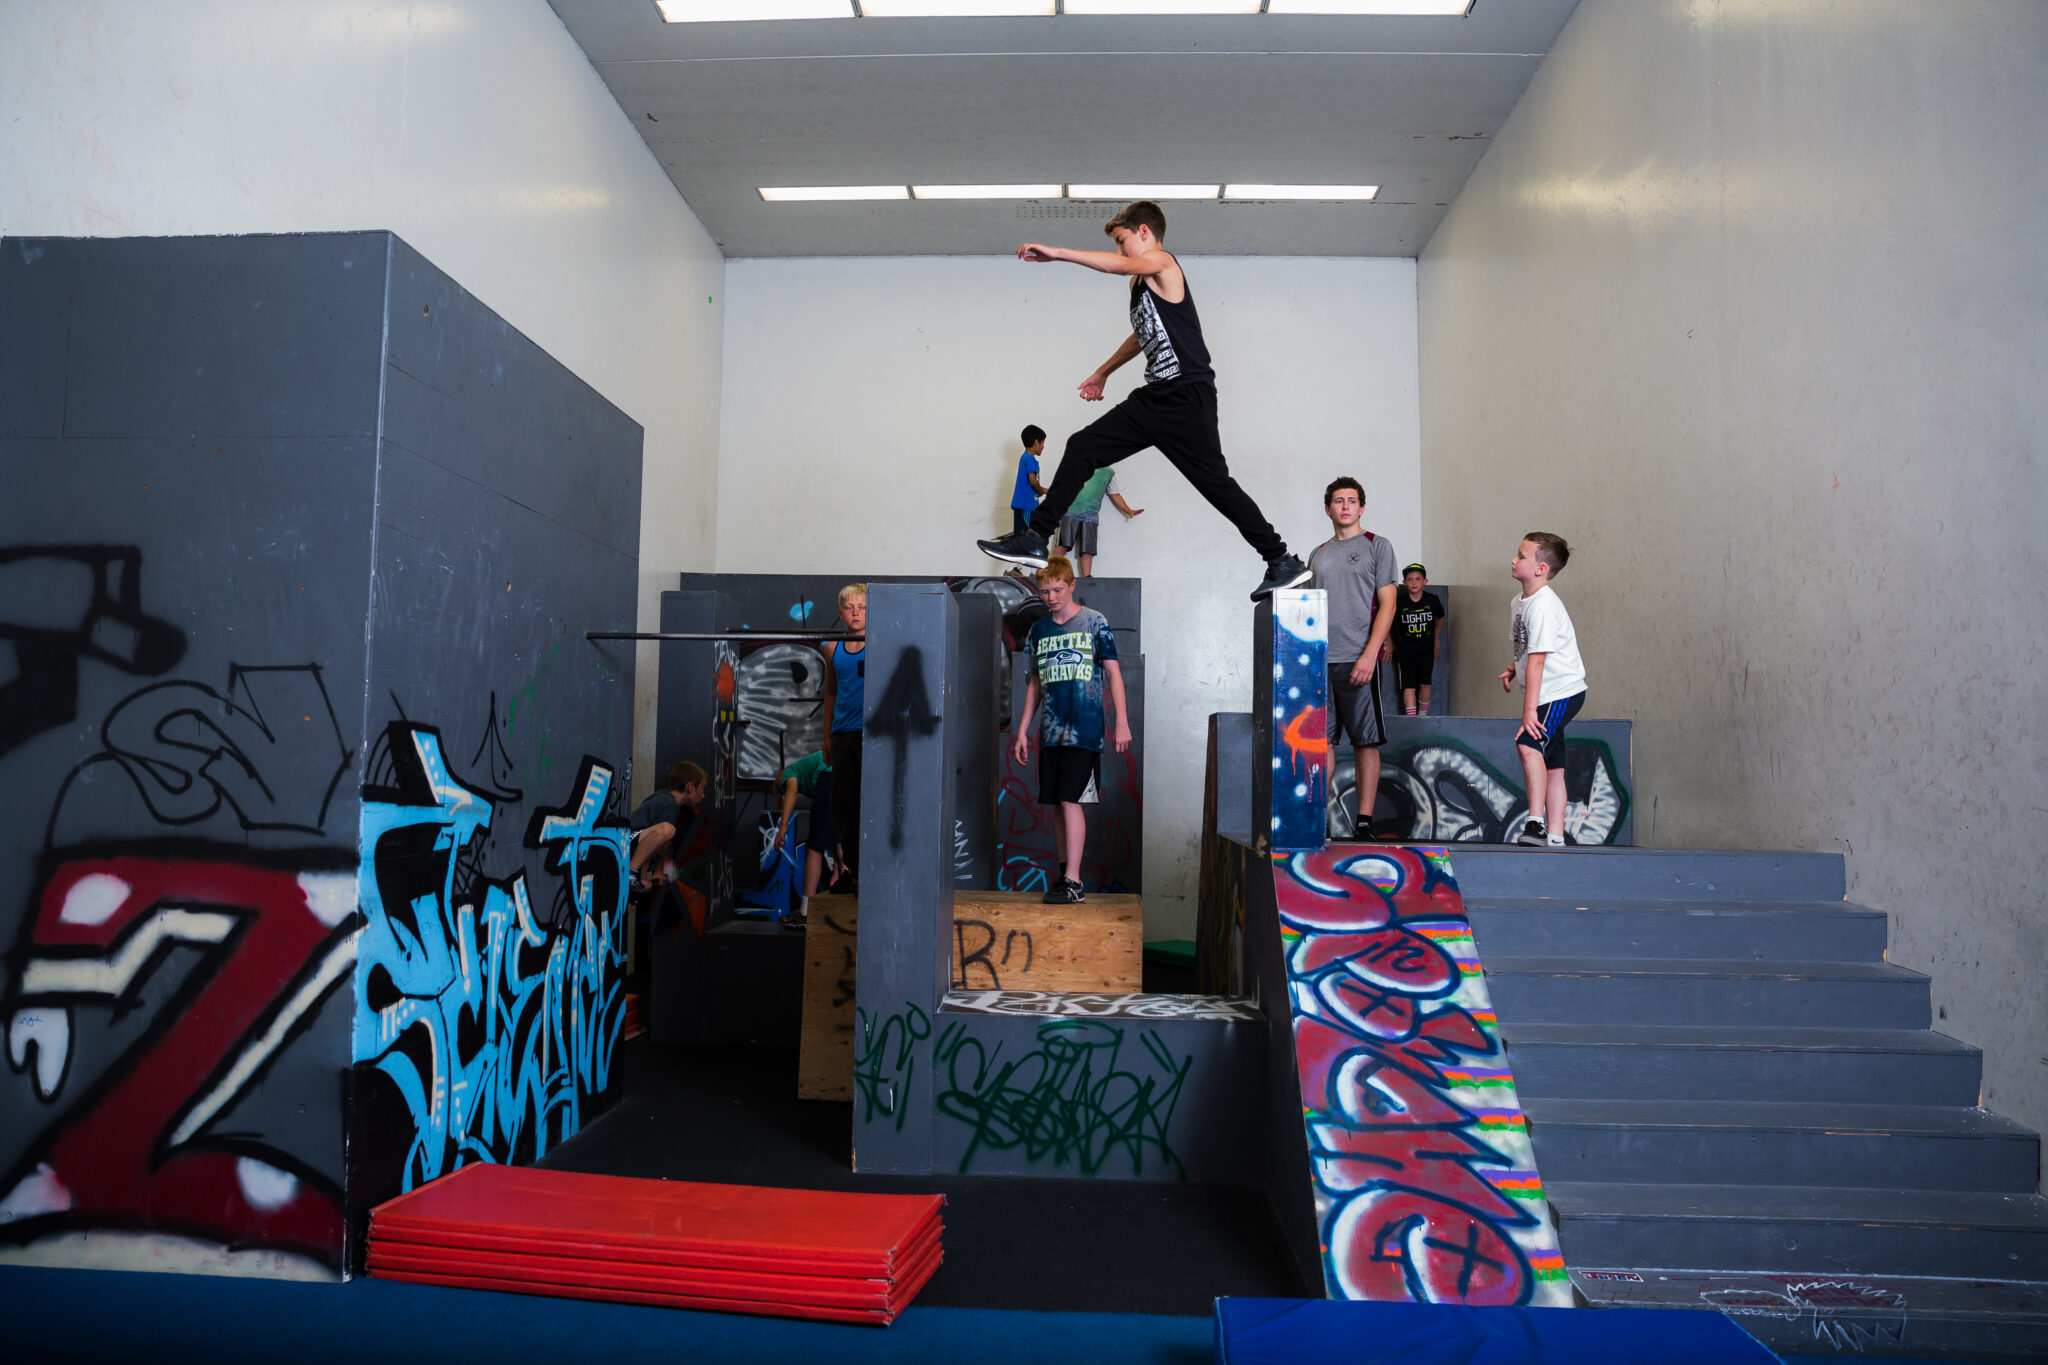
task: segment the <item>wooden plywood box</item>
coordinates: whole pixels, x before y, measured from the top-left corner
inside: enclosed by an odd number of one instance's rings
[[[1102,894],[1074,906],[1044,905],[1038,893],[966,892],[955,895],[953,983],[956,989],[1133,994],[1142,990],[1143,914],[1139,896]],[[807,934],[798,1094],[800,1098],[851,1100],[856,1025],[855,984],[857,902],[848,896],[813,897]]]

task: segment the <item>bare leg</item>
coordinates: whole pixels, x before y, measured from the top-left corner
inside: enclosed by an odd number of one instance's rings
[[[1562,842],[1567,814],[1565,771],[1561,768],[1548,769],[1546,778],[1548,822],[1546,832],[1553,843]]]
[[[1079,577],[1092,577],[1093,554],[1083,553],[1080,557]]]
[[[1419,709],[1421,714],[1427,714],[1432,694],[1432,685],[1426,683],[1421,685],[1417,690],[1419,701]]]
[[[1355,792],[1357,807],[1357,827],[1370,823],[1376,803],[1381,766],[1380,749],[1376,746],[1369,746],[1355,751]]]
[[[1548,781],[1544,758],[1540,750],[1518,744],[1518,750],[1524,773],[1528,807],[1528,819],[1540,824],[1544,822]]]
[[[807,849],[805,863],[803,894],[806,900],[818,894],[818,888],[822,876],[824,859],[820,851]]]
[[[1062,876],[1067,862],[1067,827],[1064,817],[1064,803],[1053,823],[1056,857],[1056,864]]]
[[[1417,689],[1404,687],[1401,691],[1401,702],[1404,712],[1410,714],[1415,713],[1417,705]]]
[[[1061,806],[1062,821],[1061,856],[1066,880],[1080,884],[1080,871],[1086,834],[1084,808],[1080,803],[1063,802]]]

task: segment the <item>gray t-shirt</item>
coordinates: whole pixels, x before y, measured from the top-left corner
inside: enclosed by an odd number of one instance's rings
[[[1330,665],[1353,663],[1360,657],[1370,637],[1377,590],[1400,582],[1394,548],[1387,539],[1366,532],[1347,540],[1330,539],[1311,552],[1308,564],[1314,576],[1310,586],[1326,590],[1329,602],[1329,638],[1327,658]]]

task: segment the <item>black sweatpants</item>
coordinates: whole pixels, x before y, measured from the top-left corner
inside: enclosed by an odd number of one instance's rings
[[[831,798],[831,813],[848,868],[858,875],[863,731],[833,732],[830,737],[830,755],[833,771]]]
[[[1183,476],[1232,524],[1261,557],[1269,561],[1286,554],[1286,544],[1229,472],[1218,434],[1216,389],[1212,382],[1196,381],[1165,389],[1139,388],[1093,423],[1070,436],[1051,487],[1031,518],[1030,529],[1049,540],[1080,489],[1097,471],[1148,447],[1157,447]]]

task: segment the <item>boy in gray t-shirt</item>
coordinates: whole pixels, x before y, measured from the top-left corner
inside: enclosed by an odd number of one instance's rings
[[[1364,493],[1358,481],[1347,476],[1332,481],[1325,491],[1325,509],[1335,535],[1310,553],[1311,586],[1328,592],[1329,734],[1333,740],[1340,727],[1349,738],[1355,752],[1356,839],[1373,839],[1371,824],[1380,771],[1380,749],[1385,737],[1375,671],[1394,619],[1394,597],[1400,578],[1392,543],[1361,528]]]

